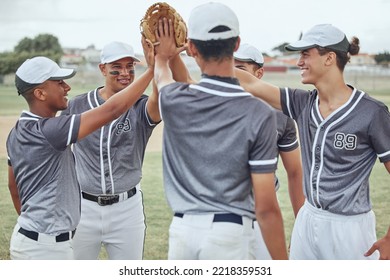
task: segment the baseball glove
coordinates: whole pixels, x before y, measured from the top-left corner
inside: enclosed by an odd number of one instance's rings
[[[155,32],[158,27],[158,23],[160,18],[166,17],[168,20],[171,19],[174,25],[174,31],[176,43],[176,47],[182,47],[186,43],[187,33],[187,28],[186,24],[180,15],[175,9],[165,2],[157,2],[150,6],[147,10],[144,17],[141,20],[140,25],[141,33],[145,38],[149,40],[154,44],[158,41],[156,39]]]

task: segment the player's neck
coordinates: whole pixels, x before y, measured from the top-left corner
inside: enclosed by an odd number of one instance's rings
[[[98,92],[100,96],[103,100],[107,100],[112,96],[116,93],[115,92],[111,90],[107,87],[106,86],[102,88],[98,90]]]
[[[352,89],[348,87],[345,83],[341,85],[328,83],[329,84],[317,88],[319,93],[319,108],[322,116],[325,118],[340,107],[346,103],[349,99],[352,93]]]
[[[199,65],[201,69],[202,73],[212,76],[229,77],[235,77],[234,70],[234,61],[231,59],[225,59],[227,60],[219,61],[211,61],[203,62],[202,65]]]

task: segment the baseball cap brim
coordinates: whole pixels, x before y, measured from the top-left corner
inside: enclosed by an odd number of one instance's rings
[[[36,87],[37,87],[43,83],[29,83],[24,81],[17,75],[15,75],[15,85],[17,89],[19,95],[20,95]],[[57,72],[52,75],[48,80],[63,80],[68,79],[72,77],[76,74],[76,71],[73,69],[60,68]]]
[[[330,24],[320,24],[313,27],[303,35],[301,39],[291,44],[289,44],[284,48],[289,51],[300,51],[310,49],[310,48],[321,47],[333,50],[335,51],[348,52],[350,44],[345,34],[339,29],[335,27]]]
[[[119,60],[123,58],[127,58],[128,57],[133,59],[134,61],[139,62],[141,61],[137,58],[137,57],[129,55],[118,55],[116,56],[112,56],[101,60],[102,65],[103,64],[107,63],[111,63],[115,61]]]
[[[285,47],[286,50],[291,51],[298,51],[305,50],[319,46],[310,42],[308,42],[301,40],[303,41],[298,41],[294,43],[290,44],[286,46]]]
[[[76,74],[76,71],[74,69],[60,68],[57,72],[52,75],[51,76],[48,80],[63,80],[68,79],[72,77]]]

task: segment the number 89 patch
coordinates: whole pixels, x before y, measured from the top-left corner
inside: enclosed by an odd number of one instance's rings
[[[339,132],[335,134],[334,145],[335,148],[340,149],[353,150],[356,148],[357,142],[357,136],[353,134],[346,134]]]

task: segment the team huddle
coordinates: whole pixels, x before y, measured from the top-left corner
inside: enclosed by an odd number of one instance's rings
[[[281,88],[262,81],[264,58],[258,48],[241,42],[238,18],[232,9],[221,3],[211,2],[194,8],[186,25],[181,23],[180,37],[187,32],[184,45],[177,43],[176,20],[170,16],[159,17],[152,40],[144,32],[141,38],[147,69],[135,80],[135,64],[139,61],[130,45],[122,42],[110,42],[102,49],[99,67],[105,83],[68,101],[67,94],[71,88],[65,81],[76,74],[73,69],[61,68],[57,63],[46,57],[34,57],[25,61],[16,71],[15,83],[18,94],[26,99],[30,110],[23,112],[7,139],[9,188],[15,208],[19,215],[10,242],[10,259],[97,259],[103,244],[110,259],[142,260],[146,229],[141,184],[143,163],[146,146],[154,128],[163,122],[163,183],[167,201],[173,213],[169,231],[168,260],[270,259],[283,260],[390,259],[390,226],[385,236],[377,239],[375,217],[370,201],[369,176],[377,159],[390,171],[390,112],[384,104],[344,81],[343,72],[350,56],[359,53],[359,40],[354,36],[350,42],[342,31],[330,24],[315,25],[297,41],[286,46],[286,50],[300,53],[297,65],[301,70],[301,82],[316,87],[310,91],[292,88]],[[275,174],[280,157],[287,174],[288,191],[295,218],[289,251],[286,245],[282,215],[277,197],[279,182]],[[199,82],[193,79],[181,57],[183,51],[194,58],[202,73]],[[151,83],[153,91],[148,95],[144,94]]]

